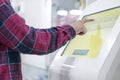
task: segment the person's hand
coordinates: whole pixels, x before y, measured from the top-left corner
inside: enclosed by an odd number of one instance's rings
[[[83,19],[85,20],[80,20],[75,22],[71,24],[70,24],[76,32],[77,35],[83,35],[87,32],[87,28],[83,25],[88,22],[95,21],[92,19]]]

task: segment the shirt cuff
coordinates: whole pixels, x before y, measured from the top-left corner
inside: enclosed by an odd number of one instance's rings
[[[72,26],[68,25],[64,25],[64,27],[68,33],[69,37],[69,40],[73,39],[76,35],[76,31],[74,30]]]

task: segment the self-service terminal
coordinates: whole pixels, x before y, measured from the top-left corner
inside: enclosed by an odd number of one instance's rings
[[[79,19],[94,19],[95,21],[88,23],[85,24],[88,30],[87,34],[86,34],[82,36],[77,36],[72,40],[67,43],[66,46],[62,47],[58,52],[50,67],[49,72],[49,80],[120,80],[120,0],[98,0],[92,4],[85,9],[81,15]]]

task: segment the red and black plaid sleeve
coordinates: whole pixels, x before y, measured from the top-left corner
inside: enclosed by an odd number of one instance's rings
[[[66,42],[74,37],[75,37],[75,32],[73,28],[69,25],[65,25],[60,27],[55,27],[48,29],[36,29],[25,24],[24,18],[23,20],[17,13],[16,15],[16,13],[13,9],[10,4],[6,3],[2,3],[1,5],[0,3],[0,43],[1,43],[9,48],[23,53],[34,54],[46,54],[51,52],[59,48],[65,44]]]

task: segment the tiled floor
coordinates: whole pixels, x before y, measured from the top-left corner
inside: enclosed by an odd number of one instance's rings
[[[48,74],[47,70],[42,69],[37,67],[25,64],[24,63],[22,67],[23,69],[22,73],[23,71],[23,80],[48,80]]]

